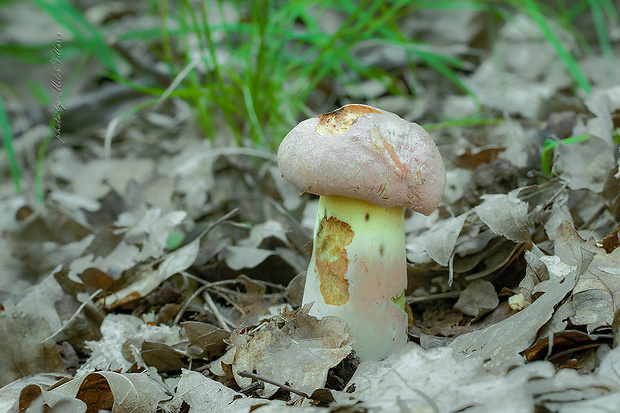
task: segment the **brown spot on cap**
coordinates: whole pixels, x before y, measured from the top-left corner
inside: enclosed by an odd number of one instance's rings
[[[344,304],[349,301],[349,282],[345,279],[345,275],[348,269],[348,259],[345,247],[349,245],[353,239],[354,233],[350,225],[331,216],[329,219],[321,218],[316,236],[315,247],[315,256],[317,272],[319,277],[321,294],[322,294],[326,304],[339,306]]]
[[[371,107],[362,105],[357,105],[353,104],[344,106],[329,113],[318,115],[319,123],[316,128],[317,133],[322,135],[331,134],[338,134],[343,132],[349,128],[360,117],[366,114],[373,113],[381,113],[381,112]]]
[[[370,214],[367,212],[366,211],[365,217],[365,221],[368,222],[370,217]]]

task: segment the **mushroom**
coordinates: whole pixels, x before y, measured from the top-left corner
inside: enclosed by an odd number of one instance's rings
[[[364,105],[352,104],[301,122],[287,134],[278,149],[278,164],[284,177],[302,190],[320,196],[314,231],[313,252],[307,272],[302,303],[313,303],[310,313],[317,317],[338,316],[347,322],[355,339],[353,346],[361,361],[381,360],[403,347],[407,340],[407,314],[405,310],[405,291],[407,283],[404,218],[404,206],[427,216],[436,208],[442,197],[445,185],[445,170],[439,151],[429,134],[419,125],[407,121],[392,113]]]

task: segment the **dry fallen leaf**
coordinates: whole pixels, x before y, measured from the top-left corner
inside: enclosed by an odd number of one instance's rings
[[[183,370],[173,400],[164,404],[164,411],[173,412],[180,411],[182,404],[187,404],[192,412],[194,411],[202,413],[233,413],[247,411],[257,411],[251,406],[259,406],[266,403],[266,401],[250,398],[227,387],[221,383],[211,379],[197,372],[187,370]],[[284,402],[275,401],[271,403],[283,405]]]
[[[63,179],[70,183],[71,193],[91,199],[97,199],[102,197],[113,188],[119,193],[124,193],[130,181],[144,182],[154,175],[155,164],[152,159],[142,159],[135,157],[129,157],[121,159],[96,159],[83,164],[76,152],[68,148],[61,148],[49,154],[50,171],[53,175]]]
[[[604,188],[604,186],[611,172],[616,165],[614,157],[615,157],[613,148],[606,142],[598,138],[593,137],[586,141],[576,142],[569,144],[560,143],[555,149],[557,160],[555,164],[561,177],[568,181],[569,188],[573,190],[587,189],[596,193],[600,193]]]
[[[469,333],[456,337],[450,345],[455,351],[455,357],[466,357],[477,356],[482,358],[488,367],[502,368],[522,364],[524,360],[520,354],[533,343],[537,336],[539,330],[552,316],[555,306],[569,294],[574,286],[577,274],[575,270],[560,261],[556,255],[556,261],[545,262],[551,278],[537,285],[541,291],[546,291],[529,306],[508,318],[482,330]]]
[[[22,393],[25,388],[35,386],[39,388],[37,396],[44,390],[49,388],[62,380],[70,380],[72,376],[65,374],[50,374],[40,373],[38,374],[30,375],[14,381],[0,388],[0,412],[17,412],[22,407],[24,402],[30,403],[34,400],[30,397],[24,398],[21,397]]]
[[[285,311],[264,323],[253,334],[242,332],[231,335],[231,343],[234,347],[234,359],[232,366],[235,379],[241,387],[251,385],[252,379],[239,376],[240,371],[255,372],[260,375],[280,383],[286,384],[307,394],[325,385],[328,370],[336,365],[351,352],[352,337],[344,321],[336,317],[326,317],[320,320],[308,314],[309,306],[293,312]],[[265,383],[265,389],[259,392],[262,397],[271,397],[279,388]]]
[[[457,217],[447,219],[442,221],[426,232],[421,236],[423,244],[429,256],[439,264],[443,266],[447,266],[452,255],[459,235],[467,218],[470,214],[470,210]]]
[[[0,312],[0,346],[1,350],[0,369],[3,373],[0,377],[0,386],[3,386],[15,380],[28,375],[44,372],[64,372],[65,368],[55,341],[51,337],[52,333],[44,319],[40,320],[36,328],[28,328],[20,316],[16,307],[11,301],[5,301]]]
[[[76,405],[86,407],[90,413],[102,410],[117,411],[156,412],[158,404],[162,401],[170,398],[171,396],[161,382],[151,377],[150,373],[120,373],[109,371],[101,371],[72,379],[41,393],[41,401],[50,408],[62,402],[72,402],[71,405],[75,405],[76,399],[82,402]],[[79,410],[58,410],[62,411],[81,411]]]
[[[516,14],[510,22],[502,27],[494,44],[493,53],[477,67],[473,74],[463,81],[473,90],[476,97],[486,106],[494,107],[504,112],[517,113],[526,118],[535,118],[544,107],[546,101],[552,97],[557,90],[567,87],[572,83],[563,65],[557,63],[552,44],[546,40],[539,25],[530,18],[522,14]],[[561,39],[571,39],[570,35],[556,26],[552,30],[563,33]],[[566,42],[565,46],[568,50],[571,46]]]
[[[483,222],[488,225],[491,230],[497,234],[505,237],[514,242],[525,242],[529,240],[530,236],[528,228],[528,204],[517,197],[521,189],[517,189],[507,194],[492,194],[482,195],[483,203],[475,207],[475,211]]]
[[[172,275],[185,270],[193,264],[197,257],[199,249],[200,238],[196,238],[195,240],[173,252],[168,254],[156,270],[149,267],[143,268],[128,286],[106,297],[102,301],[106,307],[111,308],[136,300],[145,296],[153,291]]]
[[[65,298],[65,295],[60,285],[54,277],[54,274],[61,270],[59,265],[54,271],[46,276],[24,296],[16,306],[21,316],[28,325],[37,325],[42,318],[51,330],[55,332],[61,328],[62,322],[56,307],[57,302]]]
[[[177,326],[171,327],[164,325],[153,326],[146,324],[140,319],[136,317],[122,314],[108,314],[103,321],[101,328],[102,339],[95,341],[86,341],[86,347],[92,351],[87,361],[77,372],[82,375],[97,370],[112,370],[124,372],[128,371],[135,362],[144,365],[140,355],[140,350],[143,342],[148,341],[161,343],[169,345],[177,345],[181,340],[181,329]],[[129,350],[132,360],[128,360],[125,355],[128,351],[124,348],[127,342],[132,343]]]
[[[593,374],[581,374],[577,371],[572,369],[561,369],[552,377],[546,377],[536,382],[537,390],[536,403],[554,411],[575,413],[580,412],[595,412],[614,411],[620,400],[620,394],[618,390],[620,383],[618,372],[620,368],[620,347],[610,350],[603,347],[596,353],[600,360],[599,366]]]
[[[450,347],[444,347],[425,350],[410,342],[400,354],[395,354],[383,362],[361,363],[349,386],[355,389],[350,395],[359,406],[377,412],[413,411],[428,412],[454,412],[458,411],[495,412],[500,405],[503,411],[518,412],[528,412],[534,409],[533,396],[536,392],[536,379],[553,376],[554,367],[548,362],[537,362],[517,368],[509,373],[492,374],[486,370],[481,359],[473,358],[463,360]]]
[[[615,315],[620,307],[620,249],[616,249],[610,253],[606,253],[601,247],[597,252],[581,274],[573,291],[573,301],[575,308],[575,314],[570,320],[576,325],[586,325],[589,333],[600,327],[611,327]]]
[[[496,308],[499,303],[499,300],[494,286],[489,281],[483,280],[475,280],[468,285],[464,291],[462,291],[457,302],[455,303],[454,308],[464,313],[475,317],[479,317]]]
[[[226,348],[225,340],[229,338],[230,333],[224,330],[208,324],[194,321],[187,321],[180,324],[189,340],[189,345],[187,350],[192,356],[209,360],[214,356],[221,356]]]
[[[286,236],[286,231],[280,222],[273,220],[268,220],[263,223],[253,226],[248,237],[244,239],[239,240],[235,246],[226,246],[223,253],[224,258],[228,267],[234,270],[239,270],[245,268],[253,268],[264,261],[268,257],[276,253],[272,250],[258,248],[264,240],[272,237],[276,238],[282,242],[288,245],[288,240]]]

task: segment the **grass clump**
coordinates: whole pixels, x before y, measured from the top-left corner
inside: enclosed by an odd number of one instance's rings
[[[356,83],[363,79],[373,79],[381,83],[392,94],[409,94],[387,70],[366,65],[354,55],[355,47],[366,40],[404,48],[411,57],[411,66],[414,55],[465,89],[455,71],[461,64],[458,60],[426,51],[421,44],[405,38],[398,27],[397,19],[410,11],[409,1],[347,1],[335,3],[319,0],[312,2],[295,0],[286,2],[276,2],[264,0],[242,3],[235,11],[240,18],[236,21],[225,20],[225,8],[230,5],[220,0],[208,10],[203,2],[199,8],[193,7],[188,0],[184,0],[174,9],[168,5],[162,8],[162,28],[163,50],[168,59],[171,72],[182,78],[168,95],[183,96],[195,110],[200,124],[207,134],[218,129],[217,120],[224,119],[236,143],[242,146],[249,141],[258,146],[274,149],[301,114],[312,115],[307,105],[314,92],[324,86],[335,84],[344,85]],[[326,8],[336,8],[345,17],[340,26],[326,31],[320,21]],[[174,39],[182,41],[185,51],[182,61],[174,58]],[[220,18],[214,24],[209,20],[214,14]]]
[[[401,29],[401,20],[424,9],[447,10],[474,10],[482,12],[490,23],[488,31],[496,31],[502,21],[509,21],[517,13],[525,14],[535,22],[572,77],[577,89],[586,95],[593,87],[581,70],[572,51],[567,49],[556,32],[557,26],[574,34],[584,52],[589,53],[588,44],[574,26],[577,17],[587,12],[592,18],[601,52],[612,73],[614,61],[608,27],[618,24],[618,13],[610,0],[556,1],[553,5],[539,0],[432,0],[345,0],[337,2],[322,0],[242,0],[235,2],[220,0],[201,1],[181,0],[148,1],[147,14],[159,24],[147,29],[127,27],[113,19],[96,28],[79,9],[66,0],[31,0],[32,4],[52,17],[73,38],[63,42],[63,57],[81,56],[80,64],[72,69],[68,80],[76,77],[87,58],[98,59],[103,69],[102,75],[152,96],[151,100],[131,112],[170,98],[181,98],[188,105],[205,136],[211,138],[226,136],[237,145],[258,147],[275,150],[283,137],[300,118],[312,116],[316,110],[335,104],[340,90],[364,80],[377,81],[391,95],[401,95],[413,100],[417,94],[417,68],[423,66],[429,68],[477,101],[476,96],[462,81],[462,75],[472,67],[470,62],[442,53],[431,44],[408,37]],[[109,32],[114,33],[117,44],[135,41],[148,45],[154,59],[164,64],[161,76],[133,77],[124,68],[135,66],[109,42]],[[358,47],[365,44],[399,49],[406,57],[405,69],[413,80],[405,84],[398,73],[366,62],[359,54]],[[49,44],[35,45],[0,45],[0,55],[6,55],[35,64],[49,64]],[[435,126],[493,123],[497,120],[475,117],[435,124]],[[11,172],[18,188],[19,170],[11,144],[4,145],[11,162]],[[0,121],[5,141],[11,142],[10,121],[0,109]],[[328,11],[343,17],[332,26],[326,28],[325,17]],[[40,162],[45,156],[46,141],[39,154]],[[69,95],[72,81],[62,86]],[[40,96],[42,88],[34,86],[31,90]],[[496,34],[487,33],[491,42]]]

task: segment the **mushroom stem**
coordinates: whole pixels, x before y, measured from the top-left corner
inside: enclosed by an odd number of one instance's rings
[[[402,348],[407,341],[407,315],[404,308],[404,294],[407,282],[404,227],[404,212],[402,207],[385,208],[362,200],[339,196],[321,196],[315,225],[313,253],[307,273],[303,300],[304,304],[314,302],[310,313],[320,318],[327,316],[337,316],[346,320],[355,339],[353,347],[361,361],[375,361],[385,359],[389,354]]]

